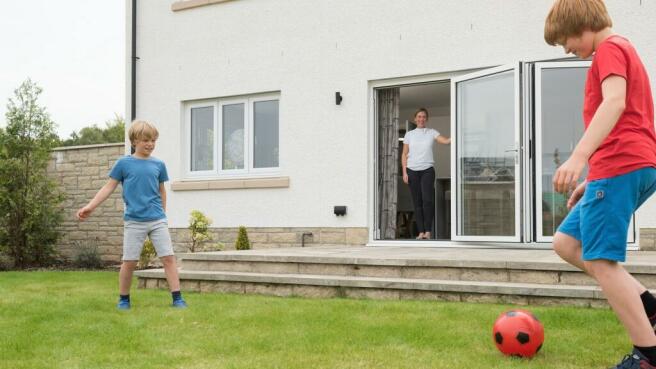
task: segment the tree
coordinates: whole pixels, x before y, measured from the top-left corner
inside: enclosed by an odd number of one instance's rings
[[[101,128],[94,124],[94,125],[82,128],[79,132],[72,132],[68,139],[63,140],[61,143],[62,146],[72,146],[96,144],[109,143],[122,143],[125,139],[125,124],[123,118],[116,114],[114,119],[105,122],[105,128]]]
[[[9,99],[6,115],[6,128],[0,132],[0,249],[14,259],[16,267],[21,268],[32,266],[47,265],[54,260],[55,252],[54,247],[60,235],[57,229],[63,219],[59,207],[63,200],[63,195],[53,181],[49,179],[46,172],[51,150],[58,142],[54,124],[45,109],[39,106],[37,100],[43,90],[28,78],[14,93],[15,97]]]

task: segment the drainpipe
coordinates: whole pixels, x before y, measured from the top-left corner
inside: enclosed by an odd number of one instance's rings
[[[131,27],[131,109],[130,122],[136,118],[136,62],[139,58],[136,56],[137,28],[137,13],[137,0],[132,0]]]
[[[131,107],[130,118],[128,122],[128,126],[136,117],[136,63],[139,58],[136,56],[137,36],[137,0],[132,0],[131,27],[131,96]],[[135,153],[134,147],[131,147],[131,154]]]

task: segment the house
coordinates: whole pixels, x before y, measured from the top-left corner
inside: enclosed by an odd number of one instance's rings
[[[315,0],[137,0],[127,1],[127,109],[129,117],[153,121],[161,131],[155,155],[166,162],[171,180],[167,185],[169,225],[175,238],[181,240],[191,210],[198,209],[212,218],[219,232],[245,225],[251,230],[257,248],[307,244],[408,245],[461,247],[478,246],[545,248],[566,212],[563,195],[553,194],[550,183],[555,168],[567,158],[583,131],[581,114],[584,81],[590,62],[573,59],[543,41],[543,24],[552,0],[451,0],[447,1]],[[436,147],[436,213],[433,240],[413,240],[412,211],[407,188],[399,179],[400,139],[412,127],[413,112],[423,106],[431,112],[428,125],[453,138],[453,145]],[[639,0],[607,0],[616,31],[634,42],[651,76],[656,76],[655,2]],[[651,199],[636,213],[629,237],[629,248],[655,246],[651,229],[656,228],[656,199]]]

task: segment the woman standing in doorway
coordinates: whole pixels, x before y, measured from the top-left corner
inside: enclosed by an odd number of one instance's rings
[[[430,239],[434,213],[434,186],[435,176],[433,150],[434,143],[450,144],[451,138],[441,136],[439,132],[434,129],[425,127],[428,119],[428,111],[424,108],[420,108],[415,112],[414,121],[417,127],[413,130],[406,133],[403,139],[404,142],[402,156],[403,179],[404,183],[409,184],[414,208],[415,219],[419,233],[416,239]]]

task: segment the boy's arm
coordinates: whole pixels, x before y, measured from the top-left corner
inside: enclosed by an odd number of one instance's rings
[[[166,212],[166,190],[163,182],[160,182],[159,189],[162,203],[163,211]]]
[[[98,206],[108,198],[113,192],[116,188],[119,182],[111,177],[108,182],[102,187],[91,201],[85,206],[77,211],[76,215],[78,219],[82,221],[89,217],[94,210]]]
[[[603,100],[596,111],[590,124],[569,159],[559,167],[555,174],[553,179],[554,189],[558,192],[565,193],[577,186],[577,181],[591,155],[593,154],[612,130],[625,109],[626,89],[626,80],[622,77],[615,75],[611,75],[602,81],[602,88]]]

